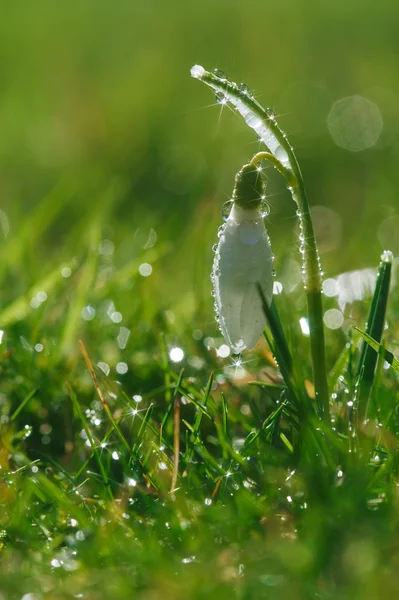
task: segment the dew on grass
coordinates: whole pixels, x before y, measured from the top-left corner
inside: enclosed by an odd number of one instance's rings
[[[133,395],[133,399],[136,403],[140,403],[142,400],[142,396],[137,394],[135,395]]]
[[[337,281],[333,278],[328,278],[323,281],[322,288],[323,294],[328,297],[334,297],[338,295],[339,291],[339,287]]]
[[[237,89],[242,93],[246,95],[250,95],[250,90],[247,84],[246,84],[242,82],[238,84]]]
[[[110,372],[110,368],[108,364],[102,361],[100,361],[97,365],[105,375],[109,375]]]
[[[61,270],[61,274],[63,278],[69,278],[71,276],[72,272],[72,270],[68,267],[63,267]]]
[[[87,321],[90,321],[94,319],[96,314],[96,310],[89,304],[82,309],[81,314],[82,318]]]
[[[121,326],[117,338],[117,343],[119,348],[121,349],[125,349],[130,335],[130,331],[127,327]]]
[[[392,252],[388,250],[386,250],[382,252],[381,257],[381,261],[384,262],[391,263],[394,261],[394,257]]]
[[[216,91],[215,96],[216,103],[224,105],[228,103],[228,96],[221,92],[217,92]]]
[[[218,348],[216,349],[216,353],[218,357],[222,358],[226,358],[228,357],[230,353],[230,349],[228,345],[224,344],[223,344]]]
[[[333,308],[326,311],[323,318],[325,324],[327,328],[332,329],[339,329],[343,325],[344,319],[343,315],[341,311]]]
[[[216,76],[220,79],[227,79],[227,77],[225,73],[221,69],[217,69],[217,68],[212,70],[212,74]]]
[[[35,351],[39,353],[42,352],[44,347],[43,346],[41,343],[37,343],[34,347]]]
[[[198,65],[194,65],[191,69],[190,72],[192,77],[199,79],[205,74],[205,70],[202,66]]]
[[[182,361],[184,357],[184,351],[179,347],[173,347],[169,352],[169,356],[171,361],[177,363]]]
[[[139,272],[143,277],[147,277],[150,276],[153,270],[152,265],[148,263],[142,263],[139,267]]]
[[[55,568],[57,568],[61,567],[61,564],[59,560],[57,559],[52,559],[51,562],[51,566]]]
[[[310,335],[310,329],[308,319],[305,317],[301,317],[299,320],[299,322],[303,335],[308,336]]]
[[[118,362],[116,366],[116,370],[118,374],[126,374],[128,371],[128,365],[124,362]]]
[[[115,247],[114,243],[110,240],[106,239],[103,239],[99,245],[98,251],[100,255],[106,258],[107,258],[111,257],[114,253]]]
[[[30,300],[30,306],[35,309],[39,307],[41,303],[40,302],[36,296]]]
[[[212,500],[211,498],[207,498],[204,500],[204,504],[207,506],[210,506],[212,504]]]

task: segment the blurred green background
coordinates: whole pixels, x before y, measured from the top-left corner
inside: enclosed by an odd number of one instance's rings
[[[140,2],[131,0],[68,2],[43,1],[36,3],[15,1],[2,6],[0,24],[0,240],[3,247],[2,309],[61,263],[81,264],[90,241],[92,223],[101,222],[100,279],[95,283],[100,289],[112,271],[125,268],[114,292],[118,302],[141,316],[137,327],[147,331],[165,309],[175,335],[186,325],[210,335],[217,333],[212,312],[209,275],[221,204],[230,197],[235,172],[261,147],[239,117],[216,104],[209,90],[190,77],[189,68],[196,63],[224,70],[232,80],[246,82],[263,105],[273,107],[296,150],[303,172],[311,205],[316,206],[315,225],[320,238],[323,268],[328,277],[350,270],[376,265],[384,247],[399,253],[399,204],[395,193],[399,186],[399,103],[397,2],[368,2],[262,1]],[[277,279],[287,267],[287,259],[298,261],[295,210],[279,176],[268,171],[271,210],[268,227],[276,257]],[[151,264],[151,276],[140,274],[139,264]],[[349,97],[349,110],[341,112],[339,101]]]

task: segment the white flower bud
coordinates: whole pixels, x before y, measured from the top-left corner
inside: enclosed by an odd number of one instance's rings
[[[251,349],[256,345],[262,334],[266,321],[258,288],[256,284],[260,284],[268,303],[272,301],[273,285],[273,258],[269,239],[260,207],[252,208],[241,207],[235,201],[218,243],[213,264],[212,279],[214,287],[215,308],[222,333],[234,353],[241,353],[245,348]]]

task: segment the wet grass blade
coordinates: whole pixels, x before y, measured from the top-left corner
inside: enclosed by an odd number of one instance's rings
[[[150,404],[146,412],[139,429],[134,446],[133,447],[133,454],[137,455],[138,452],[146,429],[151,417],[154,406],[154,404]]]
[[[37,392],[36,388],[29,393],[17,408],[11,416],[10,419],[11,422],[14,422],[17,417],[24,408]]]
[[[193,447],[196,443],[199,437],[199,432],[202,420],[203,415],[203,411],[199,410],[193,427],[192,433],[190,437],[190,444],[186,452],[186,462],[190,462],[191,458],[193,454]],[[212,372],[208,380],[205,390],[203,400],[203,407],[206,408],[209,399],[213,381],[214,373]]]
[[[185,369],[181,369],[172,398],[170,398],[166,411],[161,423],[160,428],[160,435],[162,438],[163,431],[168,420],[172,412],[174,404],[174,400],[176,396],[178,388],[181,388],[184,370]]]
[[[388,362],[397,373],[399,373],[399,360],[394,356],[392,352],[388,351],[382,344],[378,342],[365,332],[355,326],[354,328],[362,337],[369,346],[377,353],[384,358],[384,360]]]
[[[375,289],[372,300],[365,333],[376,342],[380,344],[384,328],[387,304],[390,285],[393,256],[390,252],[384,252],[382,256],[378,271]],[[369,396],[374,377],[375,370],[378,356],[378,352],[364,339],[362,346],[357,371],[357,380],[359,404],[358,409],[360,418],[364,417]]]
[[[110,499],[113,500],[113,495],[109,483],[108,477],[103,464],[100,456],[97,450],[94,439],[91,433],[90,429],[84,416],[79,403],[74,392],[68,383],[67,386],[67,391],[77,415],[81,422],[90,444],[93,453],[95,457],[106,489]]]
[[[301,393],[299,386],[296,382],[292,358],[276,307],[274,303],[269,307],[262,289],[258,283],[258,290],[261,297],[263,310],[267,319],[270,330],[265,329],[265,337],[272,351],[275,356],[283,378],[287,386],[291,398],[300,414],[305,410],[313,410],[308,399],[305,399],[304,392]]]
[[[229,439],[228,424],[228,408],[225,396],[223,392],[221,392],[222,415],[222,427],[225,439]]]

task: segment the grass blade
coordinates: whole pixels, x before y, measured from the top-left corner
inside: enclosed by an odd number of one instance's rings
[[[394,356],[392,352],[388,351],[382,344],[378,342],[365,332],[358,328],[359,327],[354,326],[354,328],[362,337],[365,341],[373,350],[384,358],[392,367],[399,374],[399,360]]]
[[[393,256],[391,252],[384,252],[382,256],[378,271],[375,289],[372,300],[365,333],[376,342],[380,344],[383,332],[390,284]],[[358,409],[361,418],[365,416],[367,403],[374,377],[378,354],[378,352],[364,339],[361,350],[360,357],[357,369],[357,379],[359,404]]]
[[[90,444],[92,450],[95,457],[106,489],[110,499],[113,500],[113,495],[109,483],[108,477],[103,464],[100,456],[97,450],[94,439],[91,433],[90,429],[84,416],[79,403],[74,392],[69,384],[67,384],[67,390],[77,415],[80,420],[85,431]]]

